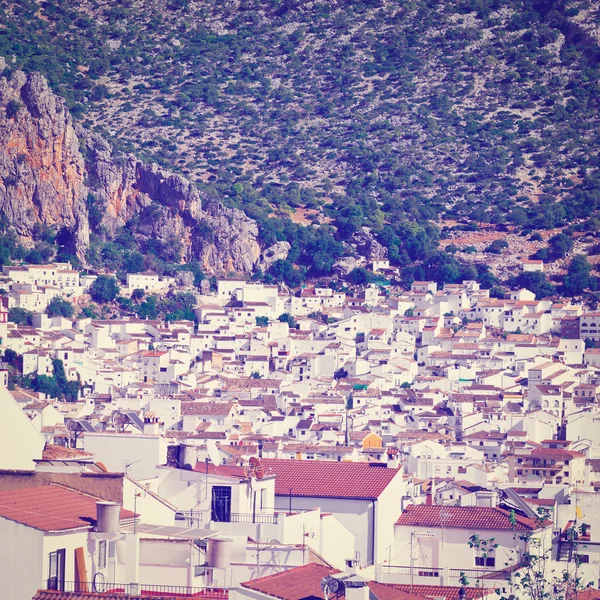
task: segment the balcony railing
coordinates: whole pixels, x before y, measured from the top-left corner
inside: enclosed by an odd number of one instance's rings
[[[213,512],[205,511],[179,511],[175,513],[175,521],[181,521],[202,522],[206,519],[216,522],[246,523],[257,524],[278,524],[278,513],[263,513],[259,512],[253,513],[231,513],[228,515],[218,515]]]
[[[164,596],[171,598],[203,598],[211,600],[228,600],[229,594],[227,589],[217,588],[143,584],[144,583],[131,584],[108,582],[103,578],[95,578],[92,582],[70,581],[60,582],[48,581],[46,589],[68,592],[90,592],[100,596],[105,595],[112,597],[123,594],[124,599],[129,595]]]
[[[448,568],[447,570],[441,567],[417,566],[389,565],[382,565],[382,574],[389,575],[428,578],[438,578],[446,577],[452,580],[459,580],[463,576],[471,581],[482,580],[506,580],[510,578],[509,568],[497,571],[486,569],[462,569]]]
[[[417,566],[384,565],[383,566],[383,574],[403,575],[410,576],[410,575],[422,577],[430,577],[439,578],[442,571],[442,569],[433,567]]]
[[[230,513],[230,522],[241,523],[273,524],[278,524],[278,515],[274,513]]]

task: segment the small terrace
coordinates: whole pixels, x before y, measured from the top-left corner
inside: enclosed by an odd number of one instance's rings
[[[94,593],[100,597],[104,595],[112,597],[123,594],[124,600],[129,596],[136,595],[155,597],[166,597],[170,599],[189,598],[203,598],[209,600],[229,600],[229,590],[220,588],[175,586],[167,585],[158,585],[139,583],[122,583],[108,582],[103,576],[98,578],[98,573],[91,582],[81,581],[65,581],[47,580],[45,590],[78,593]]]

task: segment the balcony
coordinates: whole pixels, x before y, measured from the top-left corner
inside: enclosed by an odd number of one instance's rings
[[[382,565],[380,582],[385,583],[424,585],[460,586],[464,576],[473,585],[485,581],[486,587],[503,587],[504,583],[510,579],[511,568],[495,571],[475,568],[471,569],[462,569],[442,567],[393,565]]]
[[[131,595],[158,596],[167,596],[171,599],[177,598],[204,598],[210,600],[228,600],[229,594],[227,589],[203,587],[193,587],[128,583],[130,584],[108,582],[103,578],[94,577],[92,582],[69,581],[59,582],[48,580],[46,590],[57,590],[67,592],[84,592],[97,594],[100,598],[105,595],[111,598],[122,595],[125,600]]]
[[[249,513],[229,513],[229,515],[220,515],[218,519],[214,512],[204,511],[179,511],[175,513],[175,521],[203,522],[208,521],[226,523],[272,524],[278,525],[278,513],[265,513],[261,512]]]

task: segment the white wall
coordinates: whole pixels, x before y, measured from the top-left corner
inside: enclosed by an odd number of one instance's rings
[[[44,571],[43,562],[48,558],[43,556],[43,532],[0,517],[0,580],[2,587],[1,597],[5,600],[20,600],[32,598],[42,585]]]
[[[165,464],[167,444],[159,435],[118,434],[112,433],[86,433],[84,437],[84,450],[95,455],[96,460],[103,463],[110,472],[125,472],[134,479],[141,480],[153,478],[157,475],[156,465]]]
[[[292,510],[309,510],[319,507],[323,513],[331,513],[356,537],[355,550],[360,552],[360,560],[361,564],[373,561],[373,537],[374,525],[373,502],[366,500],[356,500],[333,498],[312,498],[292,497]],[[275,495],[275,510],[287,511],[289,507],[289,497]]]
[[[25,414],[4,386],[0,385],[0,469],[13,470],[35,470],[34,459],[41,459],[45,442],[44,438]]]
[[[71,532],[61,532],[49,534],[47,532],[43,537],[42,562],[42,567],[43,571],[42,578],[45,587],[49,572],[49,554],[60,549],[65,549],[65,582],[72,582],[76,579],[75,574],[75,549],[81,547],[84,549],[84,554],[86,562],[86,571],[90,580],[92,572],[91,567],[91,562],[88,550],[88,537],[89,531],[86,529],[81,531]]]

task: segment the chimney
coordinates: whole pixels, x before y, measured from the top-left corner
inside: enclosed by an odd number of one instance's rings
[[[343,580],[345,591],[345,600],[369,600],[370,595],[370,591],[367,580],[355,575],[353,575]]]
[[[357,551],[355,558],[345,559],[346,571],[344,572],[349,573],[352,575],[356,575],[359,567],[359,562],[358,553]]]
[[[120,518],[120,511],[121,507],[118,503],[106,501],[100,501],[96,503],[97,516],[96,531],[102,533],[109,533],[116,534],[119,532]]]
[[[175,468],[179,467],[178,466],[179,445],[169,445],[167,448],[166,466]]]

